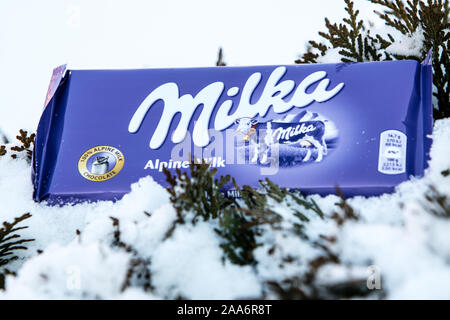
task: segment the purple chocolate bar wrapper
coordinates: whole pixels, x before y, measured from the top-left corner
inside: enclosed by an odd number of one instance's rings
[[[131,190],[130,185],[149,174],[163,186],[168,186],[162,168],[187,170],[190,155],[207,160],[222,175],[230,174],[238,184],[258,187],[258,180],[267,177],[280,186],[298,190],[306,194],[318,193],[324,195],[335,192],[335,186],[339,185],[345,196],[360,195],[370,196],[393,191],[395,186],[413,176],[422,176],[426,167],[431,143],[432,121],[432,69],[428,58],[421,64],[410,60],[381,62],[275,66],[126,70],[66,70],[63,78],[58,68],[52,85],[57,87],[44,109],[37,131],[33,162],[34,199],[52,204],[74,202],[119,199]],[[229,196],[238,196],[230,182],[222,191]]]

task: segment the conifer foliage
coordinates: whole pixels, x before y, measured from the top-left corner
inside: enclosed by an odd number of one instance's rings
[[[224,61],[223,50],[220,46],[218,53],[217,61],[216,62],[216,66],[226,66],[226,62]]]
[[[17,231],[28,228],[27,226],[23,226],[19,227],[17,225],[23,221],[31,217],[31,214],[27,213],[14,219],[13,223],[3,222],[3,226],[0,230],[0,267],[2,267],[14,260],[19,258],[13,254],[15,250],[24,250],[28,249],[22,245],[27,242],[34,241],[34,239],[20,239],[20,236]]]
[[[18,143],[15,143],[13,146],[9,147],[9,152],[7,146],[3,145],[0,145],[0,156],[4,156],[8,153],[10,154],[11,158],[16,159],[19,155],[23,155],[25,159],[29,162],[31,162],[33,151],[35,140],[35,133],[28,135],[27,131],[20,129],[19,131],[19,135],[16,136]]]
[[[342,62],[356,62],[411,59],[421,62],[426,56],[428,51],[432,48],[433,82],[435,89],[433,93],[437,103],[434,110],[434,119],[440,119],[450,116],[450,90],[449,86],[450,70],[450,63],[449,59],[450,45],[449,0],[444,0],[369,0],[374,4],[378,5],[383,9],[375,12],[393,32],[383,34],[376,33],[371,30],[372,27],[359,18],[359,10],[355,9],[353,1],[349,0],[344,0],[346,7],[347,16],[341,23],[332,23],[325,17],[326,32],[318,32],[323,41],[309,41],[307,51],[295,63],[316,63],[332,49],[338,50]],[[399,40],[393,33],[398,32],[404,37],[410,38],[419,36],[423,36],[423,42],[421,48],[410,54],[399,54],[389,51]]]
[[[28,228],[27,226],[16,226],[25,220],[31,217],[32,214],[26,213],[14,219],[13,223],[9,223],[5,221],[0,229],[0,289],[4,289],[4,275],[11,274],[6,268],[9,263],[13,261],[19,259],[15,252],[18,250],[26,250],[27,248],[24,244],[31,241],[34,241],[34,239],[22,239],[20,235],[17,232],[20,230]]]
[[[308,239],[303,230],[305,225],[309,220],[299,207],[314,212],[323,219],[323,212],[312,199],[308,199],[296,192],[291,192],[285,188],[281,188],[268,179],[260,182],[261,188],[255,189],[246,185],[240,187],[233,178],[232,183],[240,195],[241,199],[227,198],[223,192],[223,188],[230,180],[229,176],[214,178],[217,173],[216,169],[209,169],[209,164],[205,162],[191,159],[189,173],[182,173],[177,168],[176,175],[172,175],[170,171],[164,168],[167,182],[171,185],[166,189],[170,195],[170,200],[177,212],[177,218],[165,237],[170,237],[175,230],[177,225],[189,222],[195,224],[199,219],[203,221],[209,221],[216,224],[215,232],[222,238],[221,247],[224,253],[224,258],[237,265],[252,265],[257,264],[252,253],[259,245],[257,239],[263,232],[263,226],[268,226],[274,229],[280,229],[281,216],[274,211],[270,202],[281,204],[285,203],[299,221],[293,227],[297,235],[304,239]]]

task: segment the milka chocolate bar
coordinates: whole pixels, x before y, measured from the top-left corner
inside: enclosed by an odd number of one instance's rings
[[[267,177],[280,186],[298,190],[306,194],[317,193],[324,195],[333,192],[337,184],[345,195],[376,195],[394,190],[395,186],[413,176],[421,176],[427,164],[432,126],[432,70],[427,60],[421,64],[414,61],[389,61],[384,62],[275,66],[126,70],[71,70],[55,69],[45,108],[37,132],[33,164],[34,200],[55,203],[119,199],[130,190],[130,185],[149,174],[162,186],[168,186],[162,168],[187,170],[191,157],[208,161],[222,175],[231,174],[240,185],[258,186],[258,180]],[[221,190],[229,196],[238,196],[231,182]]]

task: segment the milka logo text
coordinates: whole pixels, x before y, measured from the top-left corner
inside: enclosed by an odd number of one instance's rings
[[[327,90],[330,80],[326,78],[326,71],[320,71],[314,72],[301,81],[296,90],[294,80],[286,80],[279,82],[286,71],[286,67],[278,67],[273,71],[268,79],[261,96],[256,103],[251,104],[250,99],[255,89],[261,81],[261,73],[257,72],[252,74],[248,79],[242,91],[238,107],[233,114],[229,114],[234,102],[230,99],[225,100],[219,107],[214,120],[214,129],[221,131],[232,125],[237,119],[245,117],[252,118],[258,116],[265,117],[271,105],[277,114],[285,113],[294,107],[300,108],[305,107],[314,101],[321,102],[327,101],[337,94],[343,87],[345,83],[340,83],[331,90]],[[153,104],[160,99],[164,102],[164,110],[156,129],[150,141],[150,149],[157,149],[163,144],[167,136],[170,125],[175,115],[180,112],[181,117],[178,125],[174,131],[171,138],[173,143],[181,143],[185,136],[190,122],[197,107],[203,104],[203,109],[195,124],[192,136],[194,144],[200,147],[208,145],[210,141],[208,126],[215,107],[224,90],[224,82],[214,82],[205,87],[194,97],[190,94],[186,94],[180,97],[178,87],[176,83],[169,82],[162,85],[151,92],[140,105],[130,121],[128,129],[130,133],[136,133],[142,124],[145,116]],[[239,93],[240,87],[231,87],[226,93],[228,97],[234,97]],[[306,93],[307,88],[318,81],[318,83],[314,91],[310,93]],[[282,99],[295,90],[289,102]]]
[[[276,141],[283,140],[289,140],[293,137],[300,135],[304,133],[308,133],[313,131],[317,129],[316,128],[315,126],[311,124],[307,126],[303,123],[303,124],[292,127],[284,128],[280,127],[274,130],[271,131],[273,131],[272,136]]]

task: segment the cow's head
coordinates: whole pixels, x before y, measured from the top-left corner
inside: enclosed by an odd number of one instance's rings
[[[100,156],[96,157],[96,158],[94,162],[97,164],[103,164],[108,163],[108,156]]]
[[[240,132],[247,135],[248,134],[253,130],[250,129],[254,128],[252,129],[256,130],[256,126],[258,122],[257,118],[243,117],[238,119],[234,122],[239,126],[236,129],[236,131]]]

